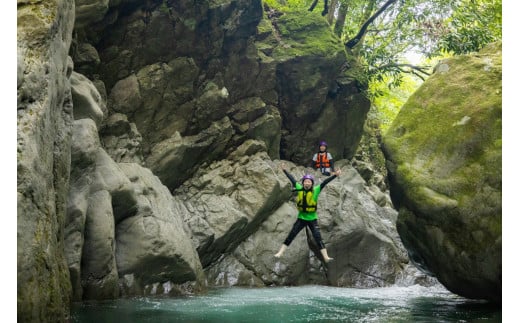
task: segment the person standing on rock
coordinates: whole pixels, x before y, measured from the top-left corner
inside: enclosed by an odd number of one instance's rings
[[[332,155],[327,151],[327,144],[324,140],[319,143],[319,151],[313,155],[311,166],[314,169],[318,169],[323,175],[330,176],[334,171],[334,163]]]
[[[301,183],[297,182],[293,176],[287,172],[285,164],[283,162],[280,167],[291,182],[294,188],[294,191],[298,192],[296,202],[299,213],[298,212],[298,217],[291,230],[275,257],[279,259],[296,236],[302,229],[308,226],[311,231],[314,238],[320,249],[320,253],[326,263],[334,259],[329,257],[321,236],[317,218],[317,207],[318,197],[322,189],[331,181],[341,174],[341,170],[339,169],[326,179],[319,185],[314,186],[314,177],[308,174],[303,176]]]

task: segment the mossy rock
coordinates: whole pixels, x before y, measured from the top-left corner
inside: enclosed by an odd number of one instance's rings
[[[436,66],[434,74],[410,97],[383,138],[383,146],[387,160],[392,199],[399,212],[397,225],[399,233],[411,257],[421,268],[433,274],[450,290],[465,297],[501,301],[501,223],[502,149],[501,145],[502,81],[501,43],[494,44],[477,54],[454,57],[443,61]]]
[[[331,31],[330,26],[322,16],[315,12],[309,12],[307,9],[299,7],[290,7],[281,5],[275,1],[264,1],[271,9],[278,12],[275,18],[270,18],[272,22],[273,30],[279,42],[273,53],[273,58],[280,60],[287,59],[294,59],[295,57],[310,56],[314,56],[325,57],[334,56],[345,51],[344,47],[340,39]],[[267,28],[265,21],[270,19],[264,15],[264,23],[259,24],[259,31],[265,32]]]
[[[308,12],[308,5],[297,1],[265,0],[263,19],[257,27],[257,36],[255,45],[262,62],[276,64],[276,77],[278,97],[278,107],[283,120],[284,135],[282,137],[280,156],[299,164],[307,164],[315,151],[317,142],[326,139],[330,146],[330,151],[336,160],[352,157],[359,143],[363,130],[363,126],[369,107],[369,102],[362,90],[364,86],[353,71],[360,69],[354,57],[347,52],[341,41],[332,31],[326,19],[318,11]]]

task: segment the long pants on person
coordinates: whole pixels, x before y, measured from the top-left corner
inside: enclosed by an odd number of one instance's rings
[[[307,226],[309,227],[315,240],[321,250],[325,248],[320,232],[319,226],[317,220],[308,221],[298,218],[294,224],[292,228],[284,242],[285,245],[289,246],[290,244],[300,231]]]

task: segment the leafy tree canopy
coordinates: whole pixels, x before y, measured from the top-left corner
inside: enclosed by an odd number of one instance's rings
[[[335,34],[342,39],[346,49],[354,54],[363,65],[368,91],[383,132],[392,121],[408,98],[430,73],[434,64],[441,58],[478,51],[487,44],[502,39],[502,0],[327,0],[328,12],[325,16]],[[284,10],[308,10],[312,8],[315,15],[323,15],[324,0],[282,0],[263,0],[269,5],[275,5]],[[411,52],[424,58],[420,62],[409,62],[408,57]]]
[[[496,0],[476,1],[474,0],[461,0],[449,18],[444,21],[444,25],[440,27],[441,31],[441,36],[436,48],[429,56],[443,51],[455,54],[460,54],[478,51],[483,48],[486,44],[500,40],[502,37],[502,0]]]
[[[429,58],[441,55],[461,54],[480,50],[486,44],[501,39],[502,11],[502,0],[327,0],[329,12],[326,17],[337,35],[344,41],[345,47],[356,55],[364,65],[368,84],[372,82],[384,82],[392,87],[399,86],[402,81],[403,73],[415,75],[423,79],[430,73],[431,65],[414,65],[406,60],[406,53],[415,52]],[[300,9],[313,7],[315,0],[264,0],[269,3],[276,2],[286,8]],[[317,15],[322,12],[324,0],[319,0],[315,10]]]

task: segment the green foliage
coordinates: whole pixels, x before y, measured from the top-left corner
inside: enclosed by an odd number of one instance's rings
[[[372,98],[372,108],[379,122],[379,127],[384,134],[399,112],[401,108],[406,102],[409,96],[422,84],[422,80],[416,77],[408,75],[403,75],[401,84],[395,88],[388,85],[393,80],[388,76],[384,76],[381,81],[373,81],[368,88]]]
[[[370,25],[361,42],[352,49],[361,59],[365,67],[365,72],[370,81],[381,82],[388,76],[391,80],[386,82],[391,86],[396,87],[402,82],[403,73],[410,73],[426,77],[428,68],[424,66],[422,71],[406,64],[404,55],[408,52],[412,51],[429,52],[435,46],[434,34],[426,30],[430,20],[445,19],[448,15],[450,6],[449,1],[441,0],[411,0],[407,1],[398,1],[394,3],[377,18]],[[375,1],[369,12],[365,12],[368,5],[366,0],[349,3],[351,9],[345,23],[344,38],[349,39],[355,36],[363,23],[370,16],[387,1]],[[354,8],[352,4],[357,4],[362,7]]]
[[[395,2],[377,18],[372,22],[360,43],[352,49],[362,64],[369,86],[369,94],[382,120],[381,126],[383,131],[387,128],[405,101],[423,81],[415,76],[425,79],[431,73],[431,69],[440,58],[473,51],[478,51],[486,44],[501,39],[501,0],[461,0],[457,1],[437,0],[408,0]],[[342,0],[340,5],[347,5],[348,9],[342,37],[346,42],[357,34],[363,23],[388,0]],[[417,52],[430,59],[414,65],[406,60],[406,53]]]
[[[447,19],[443,29],[443,33],[438,44],[436,53],[444,51],[450,52],[454,54],[461,54],[478,51],[483,48],[486,44],[500,40],[502,37],[502,0],[482,0],[478,1],[474,0],[461,0],[449,19]]]
[[[356,71],[358,79],[369,85],[369,94],[383,119],[382,126],[385,129],[406,99],[431,72],[432,67],[439,58],[478,50],[488,43],[501,39],[502,7],[501,0],[414,0],[398,1],[392,4],[370,24],[362,38],[351,50],[357,62],[364,68],[360,71]],[[359,33],[364,23],[389,0],[339,0],[339,4],[347,9],[341,39],[345,44]],[[263,0],[272,8],[285,12],[306,12],[312,0]],[[313,43],[309,37],[304,42],[306,51],[316,47],[313,52],[321,52],[321,41],[334,42],[329,33],[307,31],[320,40]],[[281,33],[293,33],[292,27],[301,32],[297,27],[299,19],[307,19],[308,13],[300,18],[282,18],[294,26],[282,27]],[[430,59],[417,64],[412,64],[406,60],[406,55],[411,52],[416,52]],[[320,10],[316,10],[310,15],[316,19],[325,19],[319,14]],[[288,51],[301,50],[295,42]],[[334,28],[334,22],[329,28]]]

